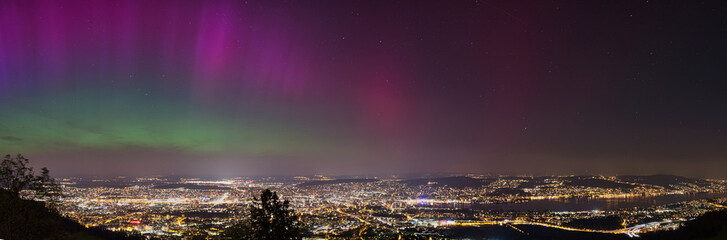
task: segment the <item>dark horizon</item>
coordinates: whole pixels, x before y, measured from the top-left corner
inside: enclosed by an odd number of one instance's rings
[[[620,174],[612,175],[590,174],[586,173],[580,174],[546,174],[542,175],[532,174],[514,174],[467,173],[442,172],[438,173],[418,173],[396,174],[365,174],[331,175],[316,174],[304,175],[265,175],[261,174],[255,175],[218,175],[172,174],[164,175],[160,174],[144,175],[96,175],[84,174],[54,175],[53,177],[57,179],[63,179],[78,178],[86,180],[107,180],[134,181],[138,178],[154,178],[167,179],[171,181],[175,181],[183,178],[188,179],[196,178],[201,180],[244,179],[259,180],[266,179],[289,182],[311,182],[337,180],[370,179],[403,181],[429,179],[454,178],[495,179],[505,177],[523,177],[525,178],[558,177],[645,177],[664,176],[703,180],[707,179],[720,180],[726,180],[719,178],[702,177],[694,176],[685,176],[669,174],[648,174],[640,175]],[[298,179],[305,176],[308,179]],[[124,177],[123,179],[118,177]]]
[[[99,175],[313,175],[399,174],[437,172],[533,174],[673,175],[696,177],[727,178],[727,93],[727,20],[727,7],[722,1],[694,1],[675,3],[652,1],[527,2],[509,1],[293,1],[68,1],[6,1],[0,4],[0,154],[24,154],[37,169],[45,165],[57,176],[80,174]]]

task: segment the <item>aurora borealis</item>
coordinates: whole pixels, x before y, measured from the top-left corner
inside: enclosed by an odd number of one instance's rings
[[[361,174],[433,172],[650,174],[655,173],[725,177],[726,160],[727,80],[727,28],[725,4],[717,1],[672,4],[643,1],[612,1],[573,3],[532,1],[91,1],[0,1],[0,153],[22,153],[39,166],[47,166],[58,174],[196,174],[219,175],[267,174]]]

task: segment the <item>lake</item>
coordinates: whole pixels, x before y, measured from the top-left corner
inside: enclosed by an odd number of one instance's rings
[[[676,194],[651,197],[613,198],[592,198],[588,199],[584,198],[558,199],[533,200],[525,203],[499,203],[501,204],[487,203],[459,204],[435,204],[426,206],[448,208],[458,208],[488,210],[525,211],[542,211],[546,210],[555,211],[580,211],[601,210],[605,211],[637,207],[642,208],[654,206],[670,204],[686,201],[711,198],[727,197],[727,193],[699,193],[695,194]]]

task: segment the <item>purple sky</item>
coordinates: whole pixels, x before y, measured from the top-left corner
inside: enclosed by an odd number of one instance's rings
[[[215,175],[360,174],[442,172],[606,174],[671,174],[727,177],[725,124],[727,120],[726,69],[727,44],[726,9],[721,2],[690,2],[671,4],[642,1],[565,2],[467,1],[70,1],[2,1],[0,12],[0,153],[23,153],[37,166],[47,166],[56,174],[188,174]]]

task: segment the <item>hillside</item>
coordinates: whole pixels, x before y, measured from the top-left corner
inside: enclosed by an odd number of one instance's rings
[[[727,211],[721,211],[709,212],[693,220],[688,221],[683,224],[683,226],[675,230],[649,233],[641,235],[643,239],[652,240],[686,240],[695,239],[708,240],[727,239]]]
[[[704,180],[672,175],[651,175],[647,176],[619,176],[618,179],[629,182],[659,186],[670,189],[674,189],[678,186],[682,186],[686,184],[693,184],[699,186],[707,186],[710,184]]]
[[[0,189],[0,220],[0,238],[5,239],[86,239],[92,240],[101,239],[142,239],[140,238],[127,237],[124,233],[118,233],[96,228],[87,228],[69,219],[64,218],[57,213],[45,207],[44,203],[30,200],[24,200],[17,197],[13,194],[3,189]]]
[[[336,184],[357,183],[366,183],[380,181],[377,179],[365,179],[361,178],[363,179],[342,179],[328,180],[314,181],[304,182],[297,185],[299,187],[309,187],[325,185]]]
[[[489,184],[494,180],[486,179],[480,179],[462,176],[456,176],[452,177],[428,178],[406,180],[402,182],[411,186],[428,185],[439,187],[464,188],[479,188]]]

